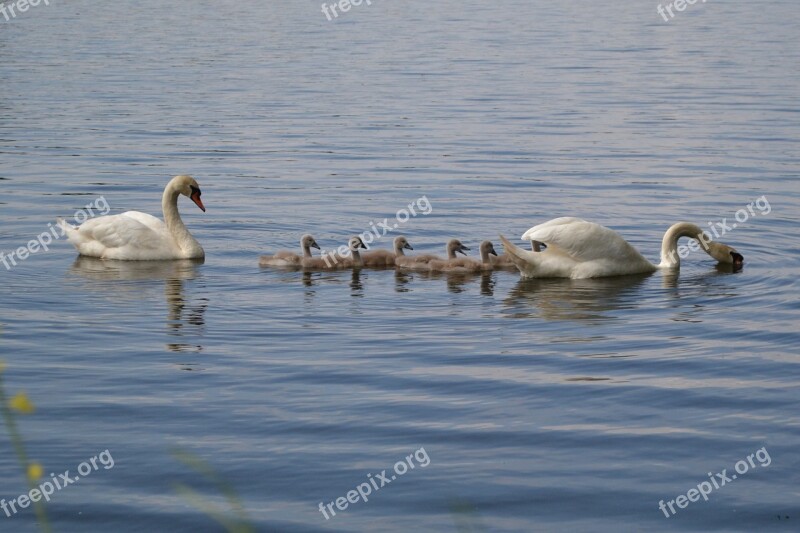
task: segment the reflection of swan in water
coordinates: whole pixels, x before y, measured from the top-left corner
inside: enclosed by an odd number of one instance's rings
[[[684,272],[680,274],[680,283],[678,283],[679,277],[678,272],[664,273],[662,285],[669,297],[666,306],[674,311],[674,315],[670,317],[671,321],[701,323],[710,302],[717,298],[728,300],[738,295],[738,287],[725,282],[728,275],[740,273],[741,269],[733,265],[717,264],[714,271],[691,274]]]
[[[715,265],[714,273],[704,272],[701,277],[711,279],[715,277],[731,274],[737,274],[742,272],[741,268],[735,265],[719,263]],[[673,270],[671,271],[664,271],[662,275],[662,284],[665,289],[677,289],[680,276],[680,271]],[[683,277],[686,277],[685,272]]]
[[[640,292],[645,281],[651,274],[636,275],[602,278],[580,279],[520,279],[504,301],[506,313],[516,318],[538,317],[550,320],[606,320],[614,318],[613,311],[637,308],[641,297]]]
[[[196,267],[205,263],[203,259],[194,260],[190,259],[165,261],[151,261],[137,262],[99,259],[83,256],[78,256],[70,269],[70,273],[86,279],[98,282],[109,281],[127,281],[177,279],[194,279],[197,273]],[[112,284],[92,283],[91,286],[112,290],[120,284]]]
[[[197,278],[197,266],[203,263],[203,260],[148,261],[144,262],[115,261],[79,256],[70,268],[69,275],[86,279],[86,290],[107,294],[116,302],[130,300],[139,302],[148,298],[154,287],[149,281],[164,281],[163,293],[167,307],[167,334],[181,341],[192,339],[199,340],[204,335],[204,314],[208,305],[208,298],[197,298],[188,304],[184,295],[184,282]],[[197,343],[175,342],[165,344],[168,350],[176,352],[200,352],[203,347]],[[189,365],[181,365],[185,370],[194,370]]]

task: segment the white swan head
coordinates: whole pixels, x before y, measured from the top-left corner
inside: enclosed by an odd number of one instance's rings
[[[310,250],[310,248],[314,248],[320,250],[319,246],[316,242],[313,236],[306,234],[301,237],[301,250]]]
[[[455,257],[456,252],[466,256],[466,251],[471,250],[465,246],[457,239],[451,239],[447,244],[446,249],[449,257]]]
[[[709,255],[720,263],[725,264],[731,264],[735,267],[742,267],[744,260],[743,256],[730,246],[719,242],[709,242],[706,251]]]
[[[206,211],[201,199],[201,190],[197,181],[192,176],[186,175],[178,175],[171,180],[171,184],[172,189],[189,198],[204,212]]]

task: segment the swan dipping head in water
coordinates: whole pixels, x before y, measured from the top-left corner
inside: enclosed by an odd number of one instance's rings
[[[731,265],[736,269],[742,268],[744,257],[732,247],[722,243],[713,242],[699,226],[686,222],[679,222],[669,228],[662,239],[661,262],[657,265],[650,262],[616,232],[603,226],[574,217],[561,217],[533,227],[522,235],[523,240],[545,243],[546,249],[540,252],[531,252],[516,246],[500,235],[507,253],[523,277],[536,278],[557,277],[578,279],[648,273],[661,269],[680,269],[680,255],[678,251],[678,241],[682,236],[698,240],[699,248],[720,263]]]

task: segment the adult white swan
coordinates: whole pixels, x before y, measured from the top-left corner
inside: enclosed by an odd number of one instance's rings
[[[531,278],[557,277],[578,279],[647,273],[660,269],[679,269],[680,259],[677,247],[679,238],[688,237],[699,240],[699,247],[719,262],[740,267],[743,263],[743,256],[728,245],[711,241],[697,225],[685,222],[676,223],[667,230],[662,241],[661,262],[657,265],[651,263],[617,233],[611,229],[575,217],[561,217],[535,226],[523,234],[522,239],[546,244],[547,248],[540,252],[531,252],[516,246],[500,235],[506,251],[523,276]]]
[[[59,218],[59,223],[70,241],[77,249],[80,255],[105,259],[130,260],[158,260],[197,259],[204,258],[204,250],[184,225],[177,208],[178,195],[183,195],[190,198],[201,210],[206,211],[201,199],[201,191],[195,179],[187,175],[180,175],[174,177],[166,186],[162,199],[163,221],[151,215],[136,211],[130,211],[119,214],[91,219],[76,228]]]

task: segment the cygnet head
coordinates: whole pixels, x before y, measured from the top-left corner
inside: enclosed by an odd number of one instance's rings
[[[368,249],[364,243],[360,236],[354,236],[349,239],[348,243],[348,247],[352,252],[356,252],[360,249]]]
[[[320,246],[316,242],[313,236],[306,234],[301,237],[301,249],[305,250],[309,250],[310,248],[314,248],[320,250]]]
[[[413,250],[413,248],[408,241],[405,236],[399,236],[394,238],[394,248],[396,253],[403,256],[403,249]]]
[[[188,175],[177,175],[171,181],[172,189],[189,198],[205,213],[206,210],[201,200],[201,191],[199,185],[195,179]]]
[[[449,258],[454,258],[456,253],[460,253],[466,256],[466,251],[471,250],[465,246],[457,239],[453,239],[448,242],[446,249]]]
[[[303,257],[311,257],[311,249],[315,248],[319,251],[319,245],[315,239],[307,233],[300,238],[300,249],[303,250]]]
[[[479,249],[481,258],[483,262],[489,262],[489,255],[497,256],[498,255],[495,250],[492,243],[487,240],[482,242],[481,243]]]
[[[735,268],[739,268],[743,265],[744,257],[732,247],[723,243],[713,242],[708,243],[706,252],[720,263],[725,264],[732,264]]]

